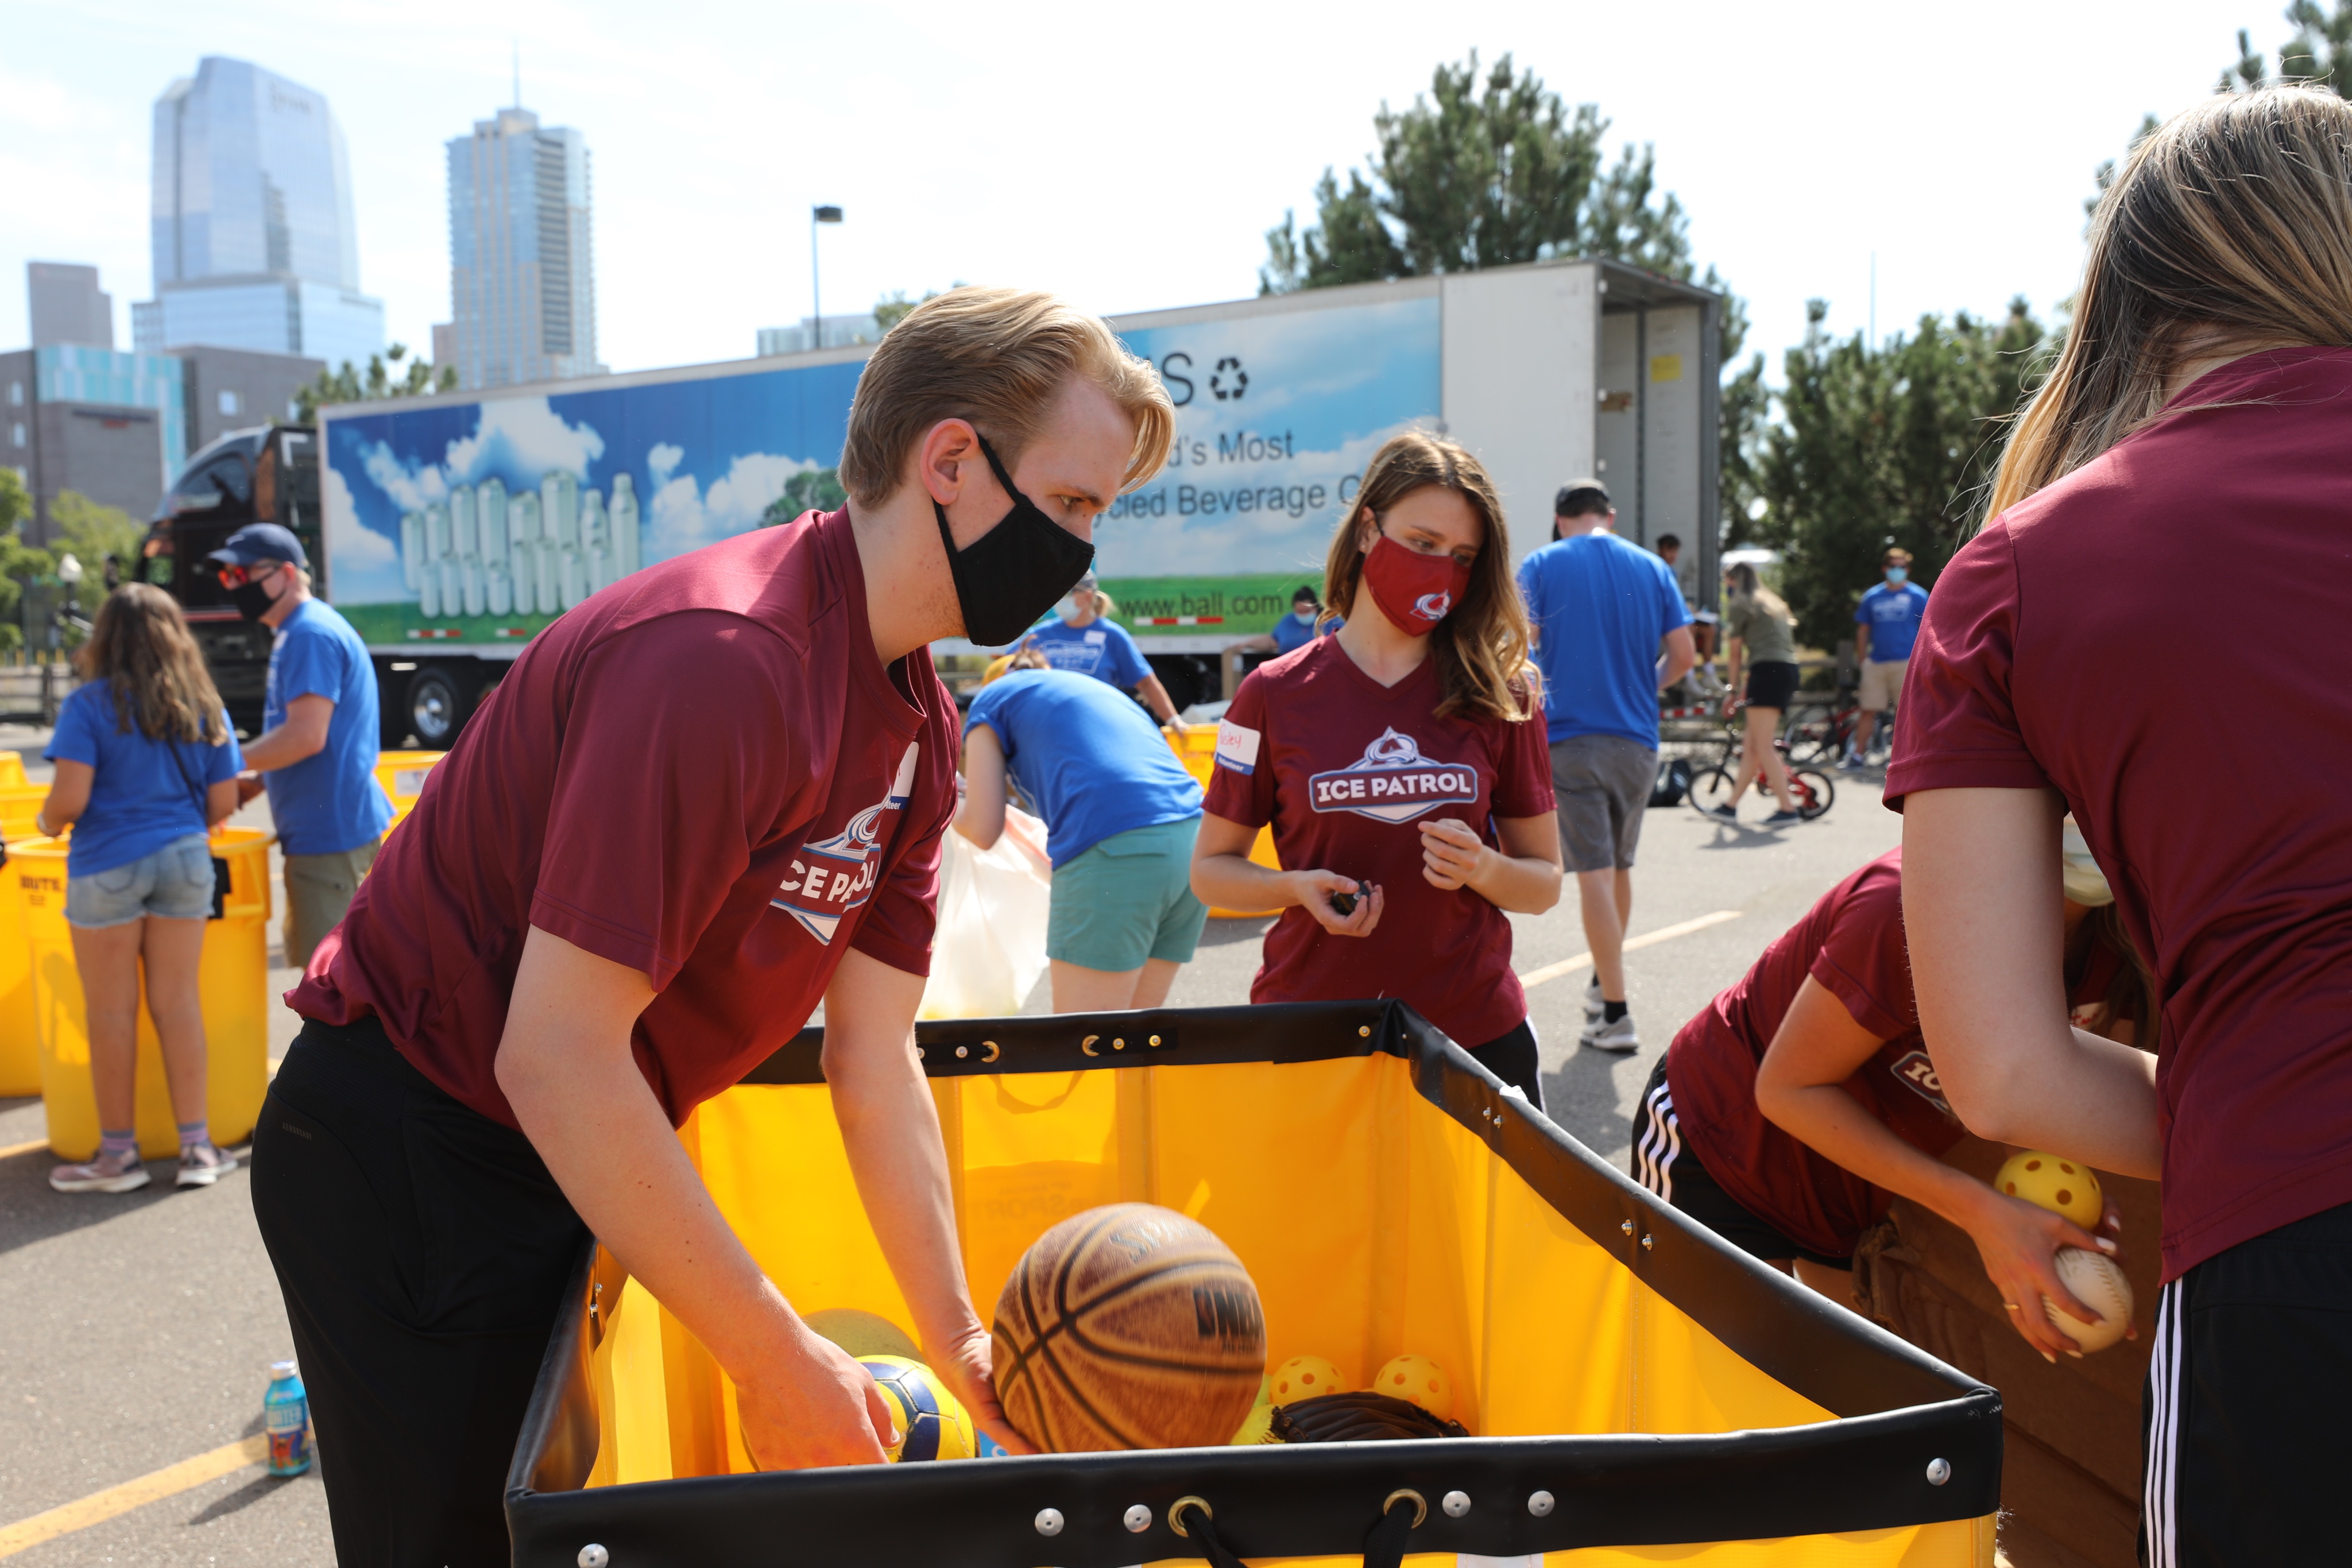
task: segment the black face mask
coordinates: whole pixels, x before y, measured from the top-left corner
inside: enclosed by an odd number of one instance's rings
[[[984,437],[979,444],[997,479],[1014,504],[1000,523],[965,549],[957,550],[943,507],[934,500],[935,509],[968,639],[979,646],[996,646],[1013,642],[1080,580],[1094,560],[1095,549],[1058,526],[1016,487]]]
[[[248,580],[226,591],[231,601],[245,621],[257,622],[274,606],[274,601],[263,581]]]

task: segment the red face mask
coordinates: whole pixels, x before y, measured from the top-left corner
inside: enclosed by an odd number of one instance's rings
[[[1362,580],[1381,612],[1399,628],[1412,636],[1428,636],[1467,592],[1471,568],[1448,554],[1422,554],[1397,543],[1383,534],[1377,538],[1362,566]]]

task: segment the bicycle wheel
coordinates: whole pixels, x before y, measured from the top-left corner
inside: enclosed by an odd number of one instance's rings
[[[1850,729],[1840,724],[1837,711],[1827,706],[1809,706],[1790,708],[1780,737],[1792,760],[1799,762],[1815,762],[1832,758]]]
[[[1725,767],[1717,767],[1698,772],[1691,780],[1687,795],[1688,802],[1704,816],[1719,817],[1718,809],[1730,801],[1735,780],[1734,773]]]
[[[1835,786],[1828,773],[1813,767],[1796,767],[1790,769],[1790,790],[1798,804],[1800,818],[1811,821],[1825,813],[1834,802]]]

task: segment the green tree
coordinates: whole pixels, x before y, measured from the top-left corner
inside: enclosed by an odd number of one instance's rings
[[[782,492],[764,510],[759,526],[765,528],[789,523],[809,510],[834,511],[845,504],[846,497],[835,467],[798,471],[788,479]]]
[[[347,360],[337,371],[322,370],[317,378],[297,392],[298,419],[304,423],[313,421],[320,405],[379,401],[457,390],[457,378],[454,367],[444,367],[436,377],[431,365],[421,358],[407,361],[404,371],[402,367],[409,353],[404,344],[393,343],[383,356],[371,356],[364,376]]]
[[[901,289],[877,300],[873,313],[881,330],[886,334],[918,306],[940,297],[940,290],[926,290],[919,300],[911,298]]]
[[[1948,320],[1924,315],[1914,332],[1873,347],[1862,334],[1834,340],[1822,329],[1826,302],[1809,301],[1807,335],[1784,359],[1785,386],[1776,394],[1781,418],[1764,432],[1753,453],[1752,483],[1762,502],[1747,532],[1785,553],[1780,584],[1806,643],[1825,649],[1853,634],[1853,613],[1859,595],[1878,575],[1878,557],[1890,543],[1914,552],[1914,580],[1929,584],[1979,517],[2009,418],[2020,405],[2025,383],[2048,350],[2048,335],[2021,296],[1998,322],[1958,312]]]
[[[72,552],[96,580],[107,555],[116,556],[126,579],[139,559],[148,529],[124,510],[98,504],[78,491],[59,491],[49,509],[55,549]]]
[[[1695,279],[1685,214],[1675,195],[1656,190],[1654,148],[1624,146],[1616,162],[1604,168],[1602,142],[1610,125],[1592,103],[1570,107],[1530,71],[1517,71],[1507,53],[1482,75],[1475,51],[1464,63],[1436,66],[1430,90],[1401,112],[1380,105],[1369,172],[1325,170],[1315,189],[1316,222],[1301,227],[1295,210],[1266,234],[1267,258],[1259,274],[1261,294],[1478,269],[1570,255],[1619,260],[1680,282]],[[1762,356],[1735,371],[1748,328],[1745,307],[1710,266],[1702,286],[1723,295],[1718,361],[1730,372],[1722,391],[1720,432],[1723,517],[1736,519],[1753,500],[1752,466],[1765,407]]]
[[[26,545],[22,538],[22,526],[34,516],[34,501],[15,467],[0,467],[0,652],[13,652],[24,645],[18,612],[26,582],[52,574],[56,559],[47,551]]]

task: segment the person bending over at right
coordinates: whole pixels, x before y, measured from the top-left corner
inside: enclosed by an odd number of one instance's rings
[[[1969,1234],[2004,1303],[2037,1303],[2044,1294],[2086,1322],[2097,1321],[2059,1282],[2053,1260],[2059,1246],[2116,1249],[2056,1215],[2004,1195],[1939,1159],[1967,1131],[1951,1111],[1919,1030],[1902,916],[1902,850],[1885,852],[1840,883],[1677,1035],[1646,1084],[1632,1173],[1648,1188],[1745,1251],[1786,1270],[1844,1305],[1853,1305],[1852,1255],[1863,1234],[1885,1218],[1893,1197],[1903,1196],[1948,1219]],[[2105,879],[2080,842],[2065,859],[2064,970],[2076,1020],[2125,1035],[2149,1017],[2145,977],[2120,936]],[[2046,1357],[2075,1349],[2039,1311],[2014,1311],[2011,1324]],[[2111,1206],[2101,1229],[2112,1236],[2119,1221]]]

